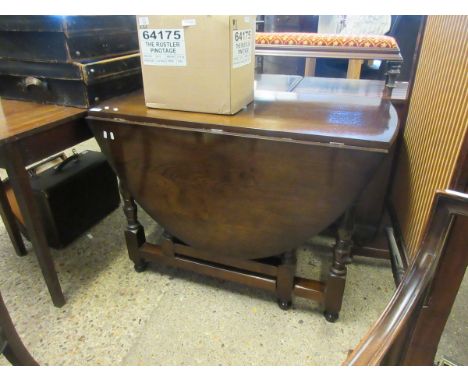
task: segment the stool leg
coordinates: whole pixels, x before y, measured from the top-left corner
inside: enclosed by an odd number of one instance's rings
[[[294,251],[288,251],[281,256],[282,264],[278,267],[278,271],[276,283],[276,294],[279,305],[281,309],[286,310],[290,308],[292,304],[292,299],[294,287],[295,274],[296,268],[296,255]]]
[[[361,67],[363,63],[363,60],[359,59],[350,59],[348,62],[347,78],[350,79],[359,79],[360,77],[361,71]]]
[[[129,257],[133,261],[134,265],[135,271],[142,272],[147,268],[147,262],[140,258],[139,249],[146,241],[145,233],[143,227],[138,220],[137,213],[137,207],[135,202],[131,195],[123,184],[124,183],[120,182],[120,190],[123,201],[123,208],[127,221],[127,226],[125,232],[125,236]]]
[[[332,266],[330,268],[327,283],[325,289],[324,305],[325,307],[324,315],[327,321],[334,322],[338,319],[342,304],[346,280],[347,271],[346,266],[350,262],[351,256],[352,240],[354,221],[353,212],[354,208],[350,208],[345,214],[338,229],[338,236],[336,245],[334,249]]]
[[[305,59],[305,63],[304,76],[315,76],[316,62],[316,58],[309,57]]]

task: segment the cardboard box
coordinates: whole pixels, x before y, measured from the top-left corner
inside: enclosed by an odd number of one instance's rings
[[[255,40],[255,16],[137,16],[145,99],[147,107],[221,114],[234,114],[252,101],[254,96]]]

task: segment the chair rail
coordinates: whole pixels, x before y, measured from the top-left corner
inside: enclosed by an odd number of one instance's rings
[[[2,353],[13,365],[22,366],[37,366],[38,364],[34,358],[31,355],[24,345],[16,330],[3,300],[1,293],[0,294],[0,354]]]
[[[400,346],[408,341],[407,336],[409,327],[414,324],[414,314],[418,312],[437,269],[438,264],[443,254],[444,247],[455,216],[468,216],[468,194],[448,190],[436,192],[433,204],[432,211],[427,230],[416,258],[409,267],[391,300],[379,318],[370,329],[357,346],[348,356],[342,365],[378,365],[386,363],[399,364],[401,360],[398,354],[395,360],[389,362],[388,356],[395,350],[394,346]]]

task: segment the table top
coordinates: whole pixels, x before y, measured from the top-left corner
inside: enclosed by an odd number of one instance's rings
[[[58,125],[74,119],[83,118],[86,114],[86,109],[81,109],[63,106],[40,104],[32,102],[0,99],[0,144],[12,139],[17,139],[20,137],[27,136]]]
[[[397,117],[389,102],[380,98],[383,81],[337,79],[283,75],[262,74],[256,76],[255,102],[232,116],[153,109],[145,108],[142,91],[112,99],[89,111],[91,116],[126,118],[157,123],[178,124],[191,127],[218,129],[228,132],[262,135],[275,138],[337,143],[382,149],[387,149],[392,143],[396,135]],[[68,121],[84,117],[88,111],[83,109],[54,105],[47,105],[30,102],[0,99],[0,143],[30,135]],[[401,83],[393,93],[392,101],[406,99],[406,85]]]
[[[141,122],[169,128],[173,127],[197,129],[214,133],[259,136],[275,139],[343,145],[386,151],[390,148],[396,137],[398,122],[396,111],[390,101],[382,98],[376,91],[365,90],[376,86],[360,81],[353,84],[353,91],[367,96],[358,97],[349,91],[348,80],[333,82],[333,87],[324,79],[322,85],[317,84],[312,91],[285,91],[263,90],[255,92],[255,101],[234,115],[220,115],[146,108],[142,90],[111,99],[88,111],[88,115],[92,118],[116,119],[120,121]]]

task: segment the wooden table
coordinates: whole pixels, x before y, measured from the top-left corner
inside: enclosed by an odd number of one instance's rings
[[[293,295],[309,298],[323,303],[326,318],[331,322],[337,319],[341,306],[351,245],[350,208],[392,147],[397,134],[398,118],[390,101],[379,97],[336,96],[282,91],[257,91],[255,102],[233,116],[151,109],[145,106],[142,91],[113,99],[89,111],[87,120],[102,150],[120,178],[124,207],[128,223],[125,233],[129,255],[137,271],[143,271],[148,261],[159,262],[264,289],[275,293],[281,308],[289,308]],[[342,216],[331,268],[326,282],[295,277],[295,248],[337,220]],[[157,245],[146,242],[144,230],[138,220],[135,200],[166,230],[162,242]]]
[[[67,107],[1,99],[0,104],[0,167],[6,169],[14,192],[24,219],[27,231],[31,241],[54,305],[59,307],[64,305],[65,301],[47,243],[38,208],[34,199],[26,166],[93,137],[84,120],[87,110]],[[6,199],[2,184],[0,181],[0,212],[17,254],[22,255],[26,254],[25,246],[9,204]]]

